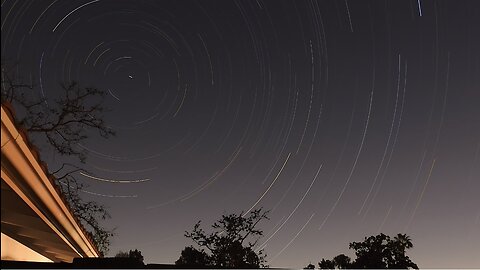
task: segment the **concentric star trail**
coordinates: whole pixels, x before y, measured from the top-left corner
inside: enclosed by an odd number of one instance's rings
[[[73,105],[80,111],[97,102],[102,105],[101,113],[83,112],[89,120],[97,118],[117,135],[107,138],[89,126],[81,125],[66,132],[83,134],[73,147],[83,158],[53,151],[44,132],[28,133],[28,138],[52,172],[66,164],[79,170],[71,172],[82,189],[79,197],[103,203],[113,217],[104,224],[117,228],[107,258],[126,248],[141,250],[146,263],[173,264],[184,248],[193,244],[182,234],[199,220],[207,227],[223,215],[242,212],[244,217],[256,209],[268,210],[269,219],[258,224],[264,235],[253,240],[255,252],[264,249],[270,267],[297,269],[348,250],[348,243],[379,233],[391,234],[408,233],[415,247],[407,253],[422,268],[472,268],[480,264],[475,248],[480,239],[479,221],[480,157],[480,80],[478,60],[480,56],[479,13],[480,1],[354,1],[350,0],[156,1],[45,0],[41,1],[1,0],[2,102],[11,102],[16,121],[20,123],[29,110],[21,107],[20,102],[41,101],[39,114],[48,114],[56,109],[62,115],[61,99],[72,93],[62,88],[74,82],[80,89],[101,91],[102,95]],[[13,87],[21,95],[17,98],[7,97],[8,89]],[[55,133],[61,147],[71,143]],[[65,117],[62,121],[76,121],[80,119]]]

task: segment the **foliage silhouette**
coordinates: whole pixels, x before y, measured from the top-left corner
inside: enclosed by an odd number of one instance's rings
[[[329,260],[322,259],[318,264],[319,264],[319,268],[322,269],[334,269],[335,267],[335,265],[333,261]]]
[[[136,249],[135,250],[131,250],[128,252],[120,251],[114,256],[117,258],[133,258],[137,260],[143,264],[144,262],[144,258],[140,251]]]
[[[351,258],[347,256],[344,254],[340,254],[333,258],[333,264],[337,267],[335,268],[341,269],[345,269],[349,268],[351,262]]]
[[[16,116],[21,118],[16,122],[31,135],[44,140],[49,145],[60,155],[78,158],[84,164],[86,157],[86,153],[84,149],[77,147],[80,143],[86,140],[88,131],[97,131],[101,137],[107,138],[115,134],[106,124],[102,117],[101,113],[105,111],[103,105],[104,92],[95,88],[81,87],[75,82],[61,85],[63,96],[49,103],[44,97],[36,96],[33,91],[34,85],[22,83],[14,68],[8,68],[6,64],[2,62],[1,81],[1,104],[8,102],[19,112]],[[113,232],[100,225],[100,221],[111,217],[105,207],[94,201],[84,201],[79,194],[85,187],[75,177],[75,173],[85,170],[71,163],[65,163],[57,170],[49,173],[54,176],[56,182],[64,195],[72,210],[90,233],[100,252],[104,255],[108,250]]]
[[[344,269],[348,268],[363,269],[411,269],[409,268],[418,269],[417,265],[411,261],[409,257],[405,254],[407,249],[409,249],[413,247],[410,237],[405,234],[398,234],[392,239],[388,236],[384,234],[380,234],[376,236],[365,237],[364,241],[360,242],[353,242],[349,244],[349,248],[354,250],[357,258],[352,263],[350,258],[343,254],[337,255],[332,261],[323,259],[319,263],[320,269],[331,269],[335,268]]]
[[[182,250],[180,258],[174,264],[189,268],[202,268],[206,267],[210,264],[210,260],[209,255],[205,253],[203,249],[202,250],[198,250],[192,246],[189,246]]]
[[[256,228],[260,221],[268,218],[268,212],[261,209],[256,209],[247,214],[242,213],[225,215],[211,226],[214,230],[209,235],[200,227],[201,221],[197,222],[191,232],[186,231],[185,236],[197,244],[201,248],[198,249],[192,246],[186,247],[182,252],[180,258],[174,263],[180,267],[199,268],[209,267],[220,268],[254,268],[265,267],[266,259],[262,249],[257,252],[253,249],[264,232]],[[247,241],[251,238],[256,238],[253,242]]]
[[[113,257],[120,258],[125,258],[129,257],[129,253],[124,251],[120,251]]]

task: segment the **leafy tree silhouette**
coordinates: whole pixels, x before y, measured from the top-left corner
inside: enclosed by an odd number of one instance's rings
[[[120,251],[113,257],[118,258],[125,258],[129,257],[129,253],[124,251]]]
[[[333,258],[333,264],[339,269],[345,269],[349,268],[351,260],[352,259],[344,254],[340,254]]]
[[[319,268],[322,269],[334,269],[335,267],[335,265],[333,261],[329,260],[322,259],[318,264],[319,264]]]
[[[375,236],[365,237],[364,241],[360,242],[353,242],[349,244],[349,248],[355,250],[356,259],[352,263],[348,256],[341,254],[335,257],[332,261],[323,259],[318,263],[321,269],[345,268],[368,269],[411,269],[409,268],[418,269],[417,265],[411,261],[409,257],[405,254],[407,249],[413,248],[413,245],[410,237],[405,234],[398,234],[392,239],[383,233]]]
[[[210,263],[210,259],[207,253],[206,254],[202,248],[202,250],[198,250],[192,246],[189,246],[182,250],[180,258],[174,264],[189,268],[203,268],[207,267]]]
[[[117,258],[133,258],[142,263],[143,265],[144,261],[144,258],[140,251],[136,249],[135,250],[131,250],[128,252],[120,251],[114,256]]]
[[[223,215],[221,219],[216,222],[212,225],[213,231],[209,235],[200,227],[201,221],[197,222],[191,232],[186,231],[185,236],[195,242],[200,248],[199,250],[192,246],[186,247],[182,252],[180,258],[174,263],[180,267],[197,268],[209,267],[220,268],[254,268],[265,267],[265,256],[262,249],[257,252],[253,249],[264,232],[256,228],[260,221],[268,218],[268,212],[261,209],[257,209],[246,215],[244,213],[236,214]],[[251,238],[256,238],[253,242],[244,243]]]

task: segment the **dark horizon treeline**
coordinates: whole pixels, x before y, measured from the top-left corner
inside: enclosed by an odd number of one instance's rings
[[[185,236],[193,241],[198,247],[191,245],[183,249],[179,258],[175,263],[174,268],[268,268],[266,256],[263,250],[254,250],[255,245],[263,234],[263,231],[256,228],[259,222],[268,218],[268,212],[260,208],[249,213],[231,214],[225,215],[211,226],[213,231],[207,234],[201,227],[201,221],[197,222],[191,232],[186,231]],[[318,263],[318,269],[418,269],[417,265],[406,254],[407,250],[413,248],[411,237],[405,234],[398,234],[393,237],[381,233],[374,236],[365,237],[363,241],[350,243],[348,248],[355,251],[355,260],[344,254],[340,254],[331,259],[322,258]],[[124,257],[137,258],[143,265],[143,255],[136,249],[128,252],[120,252],[114,257]],[[314,269],[317,267],[311,263],[303,269]],[[247,241],[253,237],[253,242]]]
[[[354,260],[344,254],[340,254],[336,256],[331,260],[322,258],[318,265],[319,269],[418,269],[418,267],[406,254],[406,250],[412,248],[413,246],[410,236],[403,234],[398,234],[392,238],[389,236],[382,233],[375,236],[365,237],[363,242],[351,242],[349,245],[349,249],[353,249],[355,251],[356,259]],[[303,269],[315,269],[315,265],[310,263]]]

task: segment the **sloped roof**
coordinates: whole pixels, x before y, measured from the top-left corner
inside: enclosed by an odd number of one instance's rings
[[[66,199],[55,182],[55,178],[49,173],[47,165],[41,161],[37,148],[28,140],[27,133],[15,124],[13,111],[9,103],[1,103],[1,157],[2,201],[1,217],[2,221],[2,232],[54,261],[70,261],[75,257],[100,257],[101,255],[90,234],[82,225],[80,221],[73,213]]]

